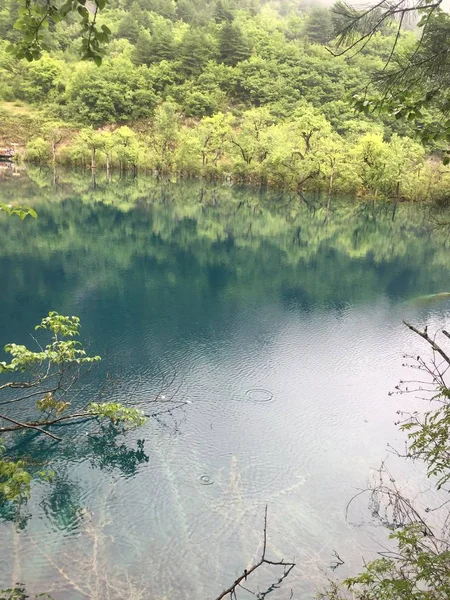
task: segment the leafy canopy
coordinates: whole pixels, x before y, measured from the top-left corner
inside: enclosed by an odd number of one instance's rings
[[[111,31],[109,27],[103,24],[100,28],[97,23],[97,13],[106,6],[108,0],[66,0],[62,3],[49,0],[19,0],[19,17],[13,27],[22,34],[20,42],[9,46],[9,50],[19,58],[24,58],[30,62],[40,58],[46,46],[44,32],[64,19],[70,14],[78,16],[82,32],[81,53],[82,59],[92,59],[97,65],[101,64],[104,53],[104,45],[109,42]]]
[[[340,0],[333,7],[337,37],[335,54],[343,54],[351,52],[363,52],[379,31],[387,28],[395,32],[390,49],[382,68],[374,71],[371,82],[362,92],[354,96],[356,107],[365,114],[377,111],[385,111],[400,119],[411,121],[425,143],[440,142],[447,155],[443,162],[450,163],[450,157],[447,152],[450,141],[450,17],[441,7],[442,0],[401,0],[395,3],[383,0],[363,10],[359,10]],[[406,26],[411,26],[411,18],[418,32],[416,42],[409,46],[402,43]],[[427,117],[428,112],[436,116],[431,123]]]

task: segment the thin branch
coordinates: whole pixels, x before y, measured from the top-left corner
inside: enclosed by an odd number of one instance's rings
[[[433,349],[435,351],[440,354],[445,361],[450,365],[450,356],[447,355],[434,340],[429,337],[427,331],[425,330],[422,332],[415,327],[406,321],[404,319],[403,322],[410,330],[414,332],[421,337],[426,340]]]
[[[31,422],[27,423],[21,423],[0,415],[0,417],[12,422],[16,425],[12,427],[0,427],[0,433],[10,432],[19,430],[24,427],[28,427],[40,430],[40,426],[49,426],[57,424],[66,421],[74,419],[85,418],[95,418],[97,415],[85,411],[84,412],[76,413],[69,415],[64,415],[60,417],[56,418],[52,420]],[[45,434],[52,436],[49,432],[42,430]],[[60,437],[56,439],[60,441]]]
[[[58,441],[62,441],[63,439],[51,433],[46,431],[40,427],[36,425],[27,423],[22,423],[4,415],[0,414],[0,419],[2,419],[15,424],[17,427],[9,430],[12,430],[24,428],[35,430],[48,436],[49,437]],[[8,431],[8,428],[1,428],[0,431]]]
[[[0,391],[4,389],[10,388],[13,389],[21,389],[25,388],[26,389],[38,385],[39,382],[28,383],[24,382],[9,382],[4,384],[0,385]]]
[[[50,393],[54,394],[59,388],[58,387],[47,390],[39,390],[27,395],[18,397],[19,398],[13,398],[9,400],[1,402],[0,401],[0,406],[8,405],[14,403],[22,401],[28,399],[37,395],[45,396],[46,394]]]
[[[383,71],[385,71],[390,63],[392,59],[399,40],[403,23],[404,18],[406,13],[402,13],[399,23],[395,38],[394,43],[391,49],[390,55],[389,55],[388,59],[383,68]]]
[[[271,561],[266,559],[267,541],[267,504],[265,510],[263,537],[263,548],[260,560],[248,569],[244,569],[243,573],[225,590],[214,600],[221,600],[229,594],[231,598],[236,598],[236,587],[244,587],[240,584],[243,580],[247,580],[248,576],[264,564],[288,567],[282,576],[275,585],[277,585],[288,575],[295,565],[293,562],[287,562],[283,560],[279,561]]]
[[[268,508],[266,503],[265,510],[264,524],[263,539],[263,545],[262,558],[264,561],[266,552],[267,544],[267,512]]]

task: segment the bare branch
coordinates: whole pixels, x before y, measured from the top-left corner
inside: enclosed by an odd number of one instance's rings
[[[440,347],[434,340],[429,337],[427,331],[425,330],[422,332],[406,321],[404,319],[403,322],[409,329],[417,334],[428,342],[433,349],[435,351],[440,354],[445,361],[450,365],[450,358]]]
[[[221,600],[230,593],[230,598],[236,598],[236,587],[242,587],[241,582],[247,579],[250,574],[255,571],[264,564],[286,567],[281,578],[268,590],[271,591],[285,579],[296,564],[292,562],[287,562],[283,560],[279,561],[271,561],[266,559],[267,539],[267,504],[265,510],[263,537],[263,548],[260,560],[248,569],[244,569],[243,573],[225,590],[214,600]],[[248,592],[247,588],[243,588]]]
[[[2,419],[15,424],[17,426],[14,428],[0,428],[0,431],[11,431],[23,428],[35,430],[48,436],[49,437],[58,441],[62,441],[63,439],[43,429],[37,425],[32,424],[28,423],[22,423],[4,415],[0,414],[0,419]]]

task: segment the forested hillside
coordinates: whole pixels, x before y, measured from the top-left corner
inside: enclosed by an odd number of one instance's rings
[[[425,110],[418,120],[403,122],[388,114],[355,113],[351,97],[362,90],[373,70],[381,69],[388,59],[397,30],[388,26],[359,52],[335,58],[326,47],[335,37],[331,10],[306,2],[279,1],[262,3],[251,0],[112,0],[97,18],[106,38],[111,35],[101,64],[80,60],[82,40],[76,14],[46,30],[48,52],[37,62],[16,59],[7,49],[20,33],[14,27],[19,14],[17,0],[7,0],[0,11],[0,145],[15,144],[27,159],[40,163],[60,163],[125,170],[154,170],[160,174],[219,177],[235,181],[283,186],[298,190],[317,190],[380,197],[417,199],[446,196],[450,188],[450,173],[438,158],[439,147],[424,147],[414,139],[415,130],[436,118]],[[401,33],[400,47],[409,48],[416,40],[414,30]]]

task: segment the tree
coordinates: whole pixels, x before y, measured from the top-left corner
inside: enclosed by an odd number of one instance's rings
[[[112,137],[115,147],[115,151],[119,160],[119,166],[121,174],[126,168],[129,163],[133,168],[134,173],[136,175],[139,156],[139,150],[140,150],[136,134],[128,126],[123,126],[114,131]]]
[[[28,143],[26,147],[26,158],[31,162],[36,163],[40,165],[46,162],[50,155],[50,147],[48,142],[42,137],[38,137],[31,140]]]
[[[381,135],[373,134],[365,134],[359,141],[354,150],[354,153],[357,159],[358,170],[364,192],[374,197],[378,195],[382,189],[384,179],[386,175],[388,148]]]
[[[414,183],[411,183],[411,176],[422,166],[424,151],[423,147],[409,138],[401,137],[394,133],[389,143],[388,148],[386,171],[387,175],[385,183],[385,192],[388,197],[393,198],[397,201],[401,198],[412,194]]]
[[[103,144],[103,140],[101,134],[95,130],[91,127],[89,128],[85,128],[80,131],[79,136],[80,141],[85,144],[88,149],[90,153],[90,168],[95,171],[96,165],[96,154],[98,149],[102,148]]]
[[[387,25],[395,28],[396,33],[391,44],[391,49],[382,69],[375,73],[372,79],[372,89],[367,88],[364,93],[355,96],[356,107],[365,113],[377,110],[384,110],[394,114],[396,118],[413,121],[424,142],[450,142],[450,101],[448,95],[450,79],[450,59],[447,42],[450,34],[450,16],[441,9],[441,0],[415,0],[411,3],[404,0],[394,4],[384,0],[367,9],[358,10],[340,1],[335,4],[333,9],[338,33],[337,48],[345,48],[334,53],[343,54],[352,49],[362,51],[381,29]],[[418,39],[409,49],[400,50],[403,30],[410,14],[418,18],[417,26],[420,32]],[[436,111],[440,117],[428,124],[424,114],[427,109]],[[450,161],[450,156],[445,156],[445,162]]]
[[[227,65],[234,66],[238,63],[247,59],[251,53],[251,49],[249,44],[238,25],[225,21],[222,26],[219,33],[219,57],[221,62]]]
[[[175,54],[175,45],[172,31],[169,25],[167,24],[158,23],[153,29],[151,34],[150,45],[148,51],[148,55],[151,63],[157,63],[166,60],[170,60],[174,58]]]
[[[120,22],[119,27],[117,31],[117,37],[127,39],[130,43],[135,44],[138,42],[141,32],[141,27],[137,21],[136,14],[132,14],[131,12],[126,14]]]
[[[191,27],[184,36],[179,48],[178,53],[181,63],[182,71],[188,76],[198,76],[202,71],[206,63],[214,57],[214,50],[211,41],[203,31]]]
[[[16,93],[17,97],[28,102],[41,102],[53,92],[57,91],[63,71],[63,62],[48,55],[44,54],[39,61],[24,65],[20,79],[16,84]]]
[[[331,126],[323,116],[311,106],[306,104],[295,111],[292,120],[272,128],[269,134],[273,140],[269,160],[276,172],[295,189],[302,195],[303,188],[306,183],[317,179],[321,172],[321,156],[320,152],[326,144],[326,139],[331,133]]]
[[[322,145],[318,153],[322,158],[321,163],[321,172],[326,180],[327,208],[327,218],[335,185],[337,181],[341,184],[341,190],[345,189],[345,184],[349,179],[354,186],[356,177],[353,171],[348,177],[348,171],[350,167],[349,147],[345,142],[343,138],[333,131],[331,134],[326,137],[326,143]]]
[[[153,151],[155,159],[155,166],[158,171],[164,173],[170,171],[175,159],[175,153],[177,146],[179,135],[179,114],[177,105],[172,101],[168,100],[157,107],[152,125],[152,129],[149,135],[149,141]]]
[[[233,20],[233,16],[229,9],[223,1],[224,0],[218,0],[215,6],[214,15],[214,19],[217,23],[230,22]]]
[[[196,130],[196,135],[200,141],[200,150],[202,161],[202,166],[205,168],[212,165],[216,170],[217,168],[219,159],[223,156],[225,149],[231,133],[231,123],[232,119],[231,115],[225,115],[221,112],[211,117],[204,117]]]
[[[238,82],[235,93],[237,98],[253,106],[261,106],[272,103],[286,97],[286,82],[280,71],[280,67],[275,60],[266,60],[258,56],[252,56],[247,60],[243,61],[236,66],[236,71]]]
[[[43,131],[50,144],[52,160],[52,165],[55,166],[56,164],[57,154],[58,148],[67,136],[69,132],[68,128],[64,123],[55,121],[56,122],[51,122],[46,123],[43,129]]]
[[[266,133],[269,127],[275,120],[269,109],[265,107],[259,107],[244,112],[241,120],[236,131],[231,134],[231,141],[237,150],[245,164],[249,167],[253,163],[262,164],[267,157],[270,149]]]
[[[70,105],[69,114],[79,122],[97,127],[105,123],[125,121],[147,117],[151,115],[157,101],[147,70],[143,67],[135,69],[132,62],[127,58],[117,57],[104,62],[99,68],[91,64],[82,63],[76,68],[66,89],[66,97]]]
[[[112,153],[116,143],[116,140],[113,134],[109,131],[106,130],[99,133],[99,146],[100,150],[104,153],[105,157],[105,161],[106,171],[107,178],[109,178]]]
[[[303,30],[303,34],[312,42],[325,45],[331,41],[334,37],[334,28],[331,14],[328,8],[314,7],[309,11]]]
[[[152,50],[151,43],[151,36],[148,30],[142,29],[138,34],[136,42],[132,53],[132,57],[135,64],[139,65],[143,64],[148,65],[152,64],[153,60]]]
[[[71,411],[71,388],[80,377],[82,368],[101,359],[97,356],[89,356],[81,344],[74,339],[79,333],[80,324],[78,317],[67,317],[51,311],[36,328],[50,333],[51,337],[47,344],[32,350],[25,346],[12,343],[5,346],[5,350],[11,357],[10,362],[0,361],[0,373],[8,375],[11,379],[0,386],[0,394],[7,399],[1,402],[7,407],[0,415],[0,434],[28,429],[58,441],[62,439],[47,429],[52,425],[66,421],[74,422],[78,419],[91,418],[106,418],[116,424],[141,425],[145,419],[142,413],[135,409],[129,409],[118,403],[89,403],[84,409]],[[21,501],[28,496],[30,491],[31,477],[25,469],[26,465],[24,461],[13,461],[8,458],[5,446],[0,444],[0,501]],[[34,403],[38,416],[27,420],[17,417],[11,410],[18,403],[30,403]]]

